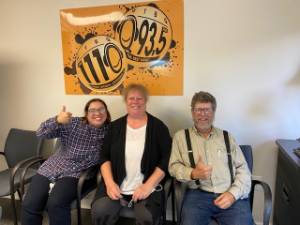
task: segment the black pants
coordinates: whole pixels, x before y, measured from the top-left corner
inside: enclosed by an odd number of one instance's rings
[[[21,221],[22,225],[42,225],[42,215],[44,210],[47,209],[49,218],[50,225],[71,225],[71,221],[70,204],[76,197],[78,179],[71,177],[67,177],[57,180],[50,194],[49,193],[49,180],[45,177],[41,175],[37,174],[33,178],[24,199],[22,206]]]
[[[144,200],[134,204],[132,209],[134,212],[136,223],[138,225],[155,225],[159,224],[162,214],[162,206],[163,208],[162,200],[162,196],[161,192],[153,192],[148,198]],[[92,215],[92,220],[94,225],[115,225],[119,218],[119,214],[122,208],[127,206],[122,206],[119,200],[113,200],[108,197],[103,197],[98,199],[93,202],[91,211]]]

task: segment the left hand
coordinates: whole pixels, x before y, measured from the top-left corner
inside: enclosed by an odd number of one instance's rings
[[[224,193],[219,196],[219,197],[214,200],[214,204],[218,207],[222,209],[226,209],[230,207],[235,201],[235,197],[229,192],[224,192]]]
[[[139,200],[142,200],[147,198],[151,193],[153,188],[148,185],[144,184],[143,184],[139,186],[134,192],[132,196],[133,201],[136,202]]]

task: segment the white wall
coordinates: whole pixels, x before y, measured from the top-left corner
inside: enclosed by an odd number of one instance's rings
[[[294,139],[300,136],[300,12],[300,1],[294,0],[218,0],[185,0],[185,28],[184,95],[179,97],[152,97],[148,107],[149,111],[166,122],[172,132],[190,125],[189,103],[194,91],[205,90],[214,94],[219,102],[215,124],[220,127],[227,129],[234,134],[239,143],[245,143],[254,145],[254,173],[269,183],[274,191],[277,152],[275,141],[278,138]],[[101,0],[74,0],[29,0],[25,1],[9,0],[0,0],[0,103],[1,107],[0,122],[0,148],[2,148],[9,128],[14,127],[29,129],[36,129],[41,121],[57,113],[64,103],[74,115],[81,115],[83,106],[90,96],[79,96],[65,95],[64,88],[59,9],[107,4],[127,3],[136,1]],[[114,119],[125,113],[120,96],[101,96],[109,105]],[[255,214],[256,220],[261,220],[261,216],[257,213],[263,202],[257,199]],[[5,166],[1,160],[1,167]]]

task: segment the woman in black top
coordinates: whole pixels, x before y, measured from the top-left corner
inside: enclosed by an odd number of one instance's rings
[[[102,181],[97,191],[95,199],[92,205],[92,217],[94,225],[114,225],[117,221],[119,217],[119,213],[122,207],[132,207],[134,211],[136,219],[136,224],[157,224],[161,215],[162,210],[161,206],[162,202],[163,181],[167,171],[171,145],[171,138],[167,127],[163,122],[145,111],[148,98],[148,92],[144,86],[136,84],[131,84],[124,90],[123,95],[126,105],[128,114],[112,122],[108,133],[104,141],[103,151],[100,154],[100,165],[102,177]]]

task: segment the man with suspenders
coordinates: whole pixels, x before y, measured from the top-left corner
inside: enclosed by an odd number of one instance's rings
[[[181,225],[208,225],[213,218],[218,221],[221,225],[252,225],[252,217],[249,203],[246,199],[250,191],[251,185],[251,175],[242,152],[232,136],[226,131],[221,130],[213,125],[216,108],[216,98],[209,93],[200,91],[194,94],[191,104],[191,110],[194,126],[188,129],[178,131],[174,136],[172,150],[169,165],[169,173],[179,181],[188,183],[188,189],[184,197],[182,209],[181,220]]]

